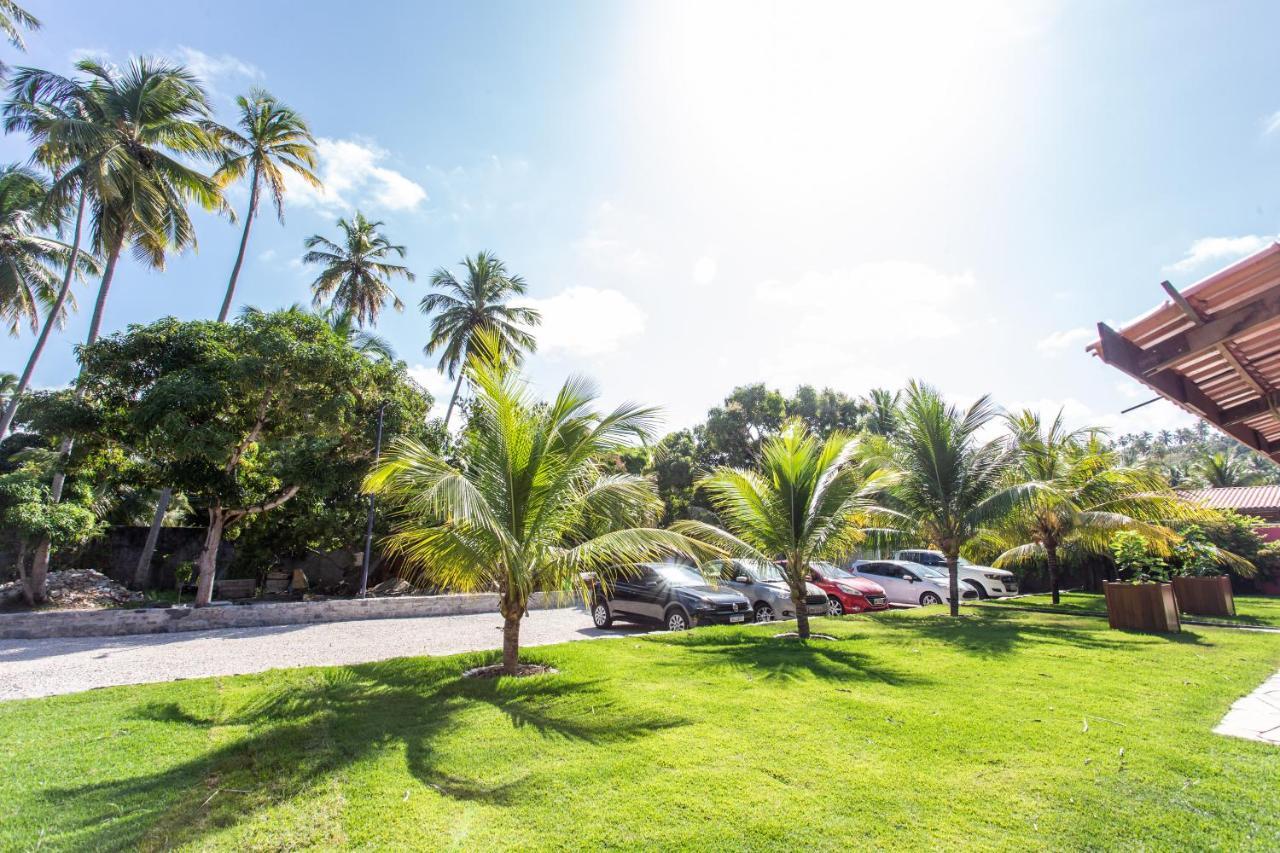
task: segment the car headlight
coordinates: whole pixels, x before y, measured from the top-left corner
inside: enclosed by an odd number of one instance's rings
[[[715,609],[716,604],[712,601],[703,599],[699,599],[695,605],[695,609],[700,610],[711,610]]]
[[[1008,576],[1004,575],[995,573],[985,573],[984,576],[988,579],[1002,581]]]
[[[860,596],[863,595],[863,591],[854,586],[836,583],[836,587],[847,594]]]

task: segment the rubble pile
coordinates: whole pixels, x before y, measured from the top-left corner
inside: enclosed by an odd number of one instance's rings
[[[48,573],[49,609],[86,610],[114,607],[144,600],[142,593],[132,591],[95,570],[65,570]],[[0,585],[0,606],[21,606],[23,602],[22,585],[20,579]]]

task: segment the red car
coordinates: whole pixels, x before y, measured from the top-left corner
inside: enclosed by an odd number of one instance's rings
[[[815,561],[811,566],[810,581],[828,595],[828,615],[838,616],[847,613],[888,610],[889,604],[885,590],[879,585],[866,579],[857,577],[829,563]]]

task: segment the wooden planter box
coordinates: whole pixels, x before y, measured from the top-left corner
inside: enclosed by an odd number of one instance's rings
[[[1173,578],[1172,587],[1180,611],[1188,614],[1227,617],[1234,617],[1236,612],[1230,579],[1226,576],[1206,577],[1181,576]]]
[[[1168,584],[1147,583],[1137,584],[1111,582],[1104,584],[1104,588],[1110,628],[1162,632],[1180,632],[1180,621],[1172,586]]]
[[[252,598],[256,594],[257,584],[256,579],[228,579],[220,580],[215,583],[215,591],[217,596],[224,599],[239,599]]]

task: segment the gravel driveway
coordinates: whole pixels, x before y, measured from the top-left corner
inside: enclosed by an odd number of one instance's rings
[[[501,616],[488,614],[376,620],[119,637],[0,640],[0,701],[76,692],[100,687],[257,672],[277,668],[361,663],[406,656],[440,655],[500,648]],[[621,626],[608,630],[596,629],[582,608],[531,611],[521,628],[522,647],[641,633],[644,628]]]

